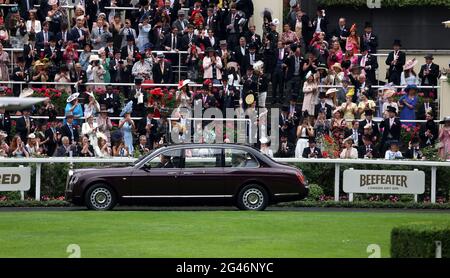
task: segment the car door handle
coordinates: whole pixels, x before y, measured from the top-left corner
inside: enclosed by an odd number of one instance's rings
[[[184,175],[192,175],[195,173],[191,172],[183,172]]]
[[[178,172],[169,172],[166,174],[176,176],[178,175]]]

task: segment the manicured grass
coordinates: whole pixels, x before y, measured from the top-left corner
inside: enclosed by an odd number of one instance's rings
[[[0,212],[0,257],[67,257],[66,249],[69,244],[78,244],[81,249],[81,257],[369,257],[366,251],[368,244],[378,244],[381,248],[381,256],[389,257],[390,239],[390,231],[395,225],[415,223],[450,223],[449,213],[345,212],[307,212],[285,211],[257,212],[227,211],[123,211],[102,212],[82,211],[67,211],[65,212]]]

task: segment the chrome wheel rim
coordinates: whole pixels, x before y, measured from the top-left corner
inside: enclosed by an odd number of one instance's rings
[[[92,192],[90,197],[91,203],[95,209],[104,209],[108,207],[111,204],[112,200],[112,195],[110,191],[108,189],[104,188],[97,188]]]
[[[260,208],[263,204],[264,200],[264,195],[259,189],[253,188],[246,190],[243,195],[243,202],[246,208],[251,210],[255,210]]]

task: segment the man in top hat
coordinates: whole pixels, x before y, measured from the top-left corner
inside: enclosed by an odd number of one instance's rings
[[[440,73],[439,65],[433,63],[433,55],[429,54],[424,57],[425,59],[425,64],[421,66],[420,72],[419,73],[419,77],[421,80],[421,86],[437,86],[438,84],[438,80]],[[434,97],[433,95],[434,100],[437,96],[436,91],[436,89],[423,89],[423,90],[426,95],[430,95],[430,93],[433,93]]]
[[[153,79],[155,83],[164,83],[168,84],[173,83],[173,75],[172,64],[168,61],[165,59],[165,55],[162,53],[158,53],[156,62],[153,66]]]
[[[302,156],[304,158],[323,158],[322,153],[320,149],[316,147],[316,143],[315,139],[311,137],[308,141],[309,145],[308,147],[304,148]]]
[[[61,132],[58,127],[58,121],[56,117],[50,117],[48,121],[51,125],[45,130],[44,134],[45,138],[43,142],[40,143],[44,145],[45,145],[47,150],[47,155],[49,156],[53,156],[55,152],[58,145],[58,143],[61,139]]]
[[[252,68],[257,61],[262,60],[262,56],[258,53],[257,45],[254,43],[250,43],[248,46],[248,52],[243,58],[243,65],[245,68],[246,69],[251,66]]]
[[[6,111],[5,107],[0,107],[0,129],[8,134],[10,134],[11,130],[11,120],[10,115],[8,111]]]
[[[405,152],[404,157],[408,159],[417,159],[419,160],[423,158],[423,154],[421,150],[420,149],[420,141],[418,137],[413,137],[410,142],[409,142],[407,151]]]
[[[319,95],[319,102],[316,106],[315,104],[314,116],[317,118],[318,115],[321,110],[326,116],[326,119],[331,119],[332,115],[333,107],[330,105],[326,103],[326,93],[324,92],[320,92]]]
[[[135,80],[135,84],[134,88],[131,92],[130,96],[133,103],[132,110],[132,116],[135,117],[143,117],[145,113],[145,104],[147,101],[147,94],[142,87],[142,83],[143,79],[139,77],[138,76]]]
[[[116,89],[114,89],[112,85],[108,85],[107,84],[105,93],[100,95],[98,100],[100,105],[101,109],[105,110],[104,112],[108,113],[109,116],[118,116],[120,112],[120,107],[121,107],[119,94],[120,90]],[[124,94],[127,100],[128,93],[127,95],[126,95]]]
[[[128,37],[127,35],[127,44],[123,47],[121,49],[121,59],[128,62],[126,63],[131,66],[134,62],[139,51],[138,47],[135,45],[135,41],[134,37],[129,35]]]
[[[363,144],[358,147],[358,158],[366,158],[370,159],[375,158],[379,158],[379,154],[377,150],[377,147],[373,144],[375,143],[371,140],[371,136],[365,135],[363,137],[362,135],[362,140]]]
[[[419,136],[421,141],[421,147],[423,148],[434,145],[438,137],[438,130],[439,130],[438,126],[434,121],[434,114],[432,113],[426,113],[426,122],[421,124],[419,132]]]
[[[15,81],[28,81],[29,79],[29,74],[30,74],[28,70],[25,66],[25,61],[23,57],[24,56],[19,56],[15,59],[17,64],[13,69],[12,76],[12,80]],[[13,84],[13,92],[15,96],[19,96],[20,92],[20,88],[27,88],[27,84]]]
[[[236,101],[238,101],[240,96],[239,91],[233,85],[229,85],[228,82],[228,78],[226,75],[222,75],[222,86],[219,91],[219,95],[221,96],[222,109],[225,116],[226,114],[226,109],[228,108],[232,108],[234,109],[236,105]]]
[[[326,35],[327,33],[327,27],[329,22],[327,16],[326,18],[325,10],[322,8],[324,7],[318,7],[316,12],[316,16],[312,19],[312,29],[313,33],[320,32],[324,32]]]
[[[381,123],[379,127],[384,129],[383,132],[381,141],[382,153],[386,150],[388,146],[391,141],[398,141],[400,140],[401,128],[401,124],[400,120],[396,117],[397,115],[397,111],[395,107],[390,106],[387,108],[388,114],[388,118],[384,119]]]
[[[152,117],[154,117],[154,109],[153,107],[149,107],[146,112],[146,116],[141,119],[138,124],[138,132],[140,136],[145,136],[147,139],[148,145],[150,149],[154,149],[153,148],[158,138],[158,121]]]
[[[379,127],[377,123],[373,121],[373,110],[369,109],[365,109],[364,111],[365,119],[359,123],[359,126],[360,134],[364,134],[364,129],[366,126],[370,126],[372,131],[373,140],[374,142],[378,140],[380,133]]]
[[[376,71],[379,67],[376,56],[371,55],[370,50],[369,48],[364,48],[360,51],[362,55],[358,57],[358,63],[364,71],[367,79],[370,83],[371,84],[377,84],[376,75]]]
[[[262,47],[262,43],[261,36],[257,34],[256,33],[256,29],[255,25],[251,25],[249,26],[249,30],[245,35],[246,40],[249,44],[253,43],[256,47],[256,49],[260,49]]]
[[[69,140],[69,144],[75,144],[80,141],[79,140],[79,132],[74,122],[74,114],[71,112],[67,112],[65,122],[62,126],[60,132],[61,130],[61,137],[67,137]]]
[[[244,97],[248,91],[258,92],[257,91],[257,85],[258,76],[254,74],[253,66],[249,66],[246,71],[246,72],[242,77],[243,89],[243,91]]]
[[[361,51],[367,50],[368,53],[373,54],[377,53],[378,41],[378,40],[377,36],[373,34],[372,24],[369,22],[365,22],[364,33],[361,37],[360,42],[361,40]]]
[[[400,78],[403,71],[403,66],[405,65],[406,59],[406,53],[400,50],[401,46],[401,44],[400,40],[396,39],[393,44],[393,51],[390,52],[385,62],[389,67],[387,73],[388,77],[387,75],[388,82],[392,82],[396,85],[400,85],[401,78],[400,80]]]
[[[172,27],[172,28],[175,27],[177,28],[179,32],[182,36],[188,32],[188,28],[189,22],[185,17],[185,13],[184,11],[180,9],[177,13],[178,19],[173,22]]]
[[[22,116],[16,120],[16,131],[20,136],[22,140],[22,141],[26,142],[29,134],[34,132],[34,131],[36,127],[34,119],[31,116],[31,110],[29,109],[24,109],[22,112]]]

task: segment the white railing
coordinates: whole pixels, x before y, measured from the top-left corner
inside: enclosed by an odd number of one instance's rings
[[[431,203],[436,203],[436,175],[437,167],[450,167],[450,161],[443,162],[437,161],[405,160],[387,160],[375,159],[371,160],[367,159],[316,159],[294,158],[274,158],[275,161],[283,163],[315,163],[334,164],[335,171],[334,182],[334,200],[339,202],[340,184],[340,166],[343,165],[355,164],[364,165],[393,165],[427,167],[431,167]],[[41,172],[42,164],[49,163],[123,163],[133,163],[137,158],[123,158],[119,157],[109,158],[84,158],[62,157],[52,157],[50,158],[0,158],[0,163],[11,164],[20,164],[27,163],[36,164],[36,182],[35,199],[40,201],[41,181]]]

